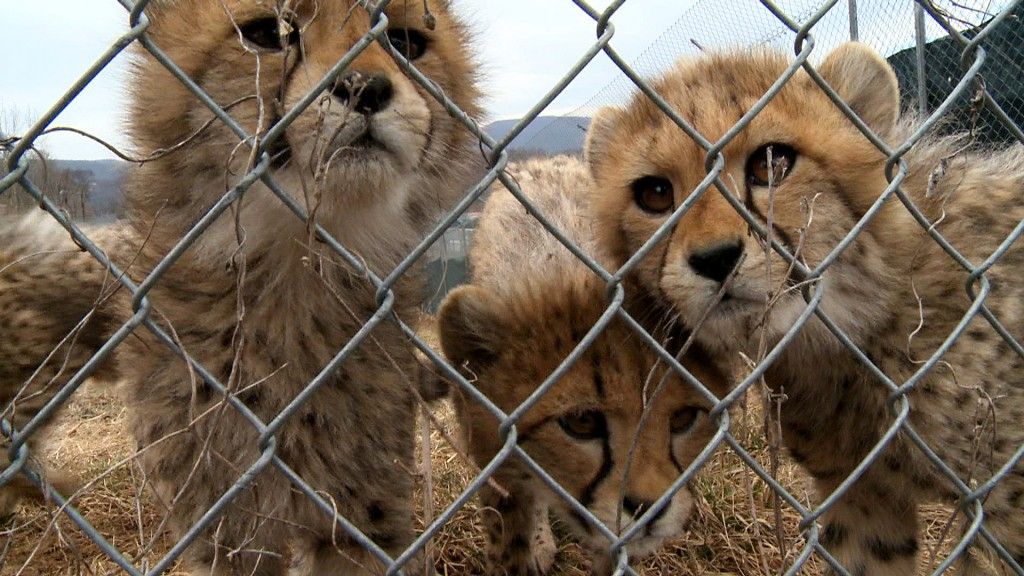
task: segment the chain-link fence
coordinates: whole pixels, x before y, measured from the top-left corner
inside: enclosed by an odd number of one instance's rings
[[[928,466],[927,476],[935,478],[954,507],[938,515],[964,521],[963,532],[951,536],[948,521],[927,525],[925,532],[940,532],[921,564],[927,573],[944,573],[958,561],[966,561],[972,543],[982,544],[990,551],[988,568],[969,567],[977,572],[1024,574],[1024,550],[1020,536],[1023,507],[1019,488],[1007,494],[1006,486],[1020,486],[1024,444],[1005,445],[1008,437],[991,430],[991,422],[971,420],[963,435],[976,435],[975,449],[1010,455],[968,481],[941,458],[915,423],[911,394],[919,386],[928,387],[927,375],[938,370],[958,370],[945,360],[950,349],[967,340],[998,351],[999,364],[981,368],[1005,385],[1003,395],[987,399],[992,412],[1007,413],[991,420],[1005,424],[1021,417],[1020,374],[1024,352],[1019,340],[1019,305],[1001,310],[988,306],[994,285],[989,273],[1015,250],[1014,245],[1024,231],[1024,222],[1014,222],[1010,234],[998,239],[998,247],[978,263],[967,259],[941,234],[943,229],[916,208],[900,186],[907,178],[906,156],[937,130],[974,130],[973,146],[981,148],[1024,143],[1020,122],[1022,85],[1020,79],[1021,2],[990,3],[888,2],[880,13],[865,2],[750,3],[741,9],[726,3],[699,2],[679,29],[660,40],[658,57],[667,62],[682,53],[708,50],[740,40],[749,45],[768,44],[785,48],[789,56],[786,71],[720,140],[712,143],[654,89],[647,76],[666,68],[641,61],[630,66],[615,50],[615,14],[628,0],[618,0],[602,10],[580,0],[573,3],[594,22],[596,40],[587,52],[512,130],[497,140],[484,132],[456,93],[459,89],[419,70],[416,60],[420,50],[432,46],[426,31],[409,33],[417,28],[445,30],[441,2],[355,3],[345,8],[346,17],[365,24],[321,76],[311,79],[306,93],[281,97],[290,107],[251,110],[219,93],[211,95],[201,88],[210,77],[192,78],[185,72],[192,63],[175,61],[151,35],[155,20],[175,13],[167,6],[194,12],[162,39],[186,37],[216,10],[240,17],[232,22],[238,35],[273,47],[287,42],[296,32],[285,15],[303,13],[303,3],[282,3],[270,16],[274,26],[266,32],[247,28],[245,2],[154,2],[119,0],[129,19],[129,29],[28,131],[3,141],[5,174],[0,180],[0,200],[18,187],[31,196],[48,217],[5,224],[9,246],[0,246],[0,282],[8,296],[1,295],[0,356],[8,364],[0,367],[0,383],[11,402],[4,412],[3,431],[9,442],[9,462],[0,473],[0,486],[47,497],[43,515],[26,521],[18,514],[9,517],[2,571],[13,574],[98,573],[158,574],[183,569],[182,560],[190,553],[210,570],[246,568],[250,574],[276,574],[288,570],[315,573],[321,553],[338,549],[367,551],[366,561],[378,561],[388,575],[418,570],[421,556],[453,544],[453,529],[472,507],[471,499],[492,482],[495,472],[510,459],[520,461],[560,500],[568,503],[582,529],[607,541],[605,552],[613,559],[615,574],[702,572],[713,571],[798,573],[824,568],[844,575],[894,573],[885,569],[886,563],[913,555],[919,547],[916,539],[889,544],[868,532],[871,564],[846,554],[853,525],[825,524],[844,499],[857,497],[870,472],[884,466],[897,475],[901,463],[885,460],[886,451],[898,443]],[[706,156],[705,177],[695,189],[683,191],[679,205],[643,246],[619,270],[608,270],[574,246],[566,245],[607,285],[607,309],[552,373],[536,384],[536,391],[524,404],[509,411],[501,410],[466,375],[445,362],[432,335],[408,314],[412,302],[420,303],[423,290],[406,291],[406,284],[431,251],[465,253],[471,208],[492,185],[500,182],[550,229],[543,212],[531,203],[507,172],[510,144],[576,77],[582,69],[602,53],[613,61],[626,78],[628,91],[642,91]],[[773,239],[762,218],[741,201],[732,204],[751,228],[769,240],[772,250],[789,261],[807,303],[779,340],[742,370],[725,395],[716,396],[651,334],[652,327],[628,305],[630,282],[646,255],[674,232],[675,226],[701,197],[729,187],[723,181],[724,149],[798,73],[805,71],[888,159],[884,189],[875,190],[878,199],[862,212],[829,253],[812,267],[793,253],[792,246]],[[710,404],[707,414],[717,430],[709,442],[681,470],[669,493],[628,513],[638,516],[627,530],[617,531],[603,523],[520,446],[522,417],[554,389],[612,322],[622,322]],[[421,236],[405,252],[376,261],[346,245],[357,240],[346,230],[330,226],[331,213],[319,213],[321,195],[330,190],[314,186],[309,197],[304,183],[281,177],[282,142],[291,124],[300,122],[306,109],[324,105],[321,96],[326,91],[373,115],[393,97],[392,88],[383,89],[368,82],[354,96],[350,67],[375,51],[386,55],[404,74],[417,93],[433,100],[434,111],[448,117],[465,139],[468,134],[486,165],[443,210],[439,223],[414,231]],[[32,167],[32,148],[66,106],[120,53],[133,47],[149,65],[160,70],[174,90],[168,97],[187,97],[205,110],[200,128],[169,148],[140,141],[155,157],[142,159],[136,186],[151,184],[158,190],[173,190],[173,183],[148,180],[157,172],[147,172],[154,162],[172,162],[172,172],[200,167],[203,159],[188,155],[190,146],[206,146],[219,142],[227,153],[209,174],[222,193],[200,214],[182,215],[177,228],[161,228],[146,220],[134,223],[143,240],[135,247],[141,255],[150,241],[162,240],[167,251],[138,257],[143,263],[118,257],[116,245],[103,231],[82,230],[42,187]],[[342,291],[336,300],[312,301],[310,305],[356,306],[355,325],[332,332],[315,313],[308,317],[313,336],[297,347],[310,352],[316,368],[288,398],[267,399],[274,388],[259,388],[259,382],[238,382],[236,368],[245,346],[257,347],[273,339],[275,334],[261,334],[243,346],[235,332],[199,334],[179,331],[166,319],[177,314],[173,306],[211,316],[218,314],[221,299],[233,303],[227,317],[241,325],[247,305],[259,309],[240,289],[227,295],[202,292],[207,279],[177,276],[176,265],[195,257],[191,251],[211,250],[231,278],[244,278],[247,269],[258,270],[258,263],[237,256],[259,240],[239,231],[244,228],[218,226],[217,222],[238,222],[254,206],[292,219],[308,232],[305,246],[317,246],[316,263],[305,263],[321,277],[332,264],[340,267],[346,279],[331,288]],[[887,373],[822,308],[828,271],[888,204],[905,205],[948,260],[943,270],[955,269],[967,279],[967,303],[953,331],[910,373]],[[816,499],[800,475],[784,474],[779,460],[786,457],[779,451],[758,452],[766,445],[765,435],[740,433],[743,398],[758,391],[758,385],[809,321],[819,322],[837,339],[884,399],[888,417],[885,430],[864,447],[864,457]],[[373,391],[374,387],[397,394],[402,408],[412,401],[409,393],[400,393],[415,377],[395,385],[391,363],[408,367],[404,350],[406,338],[451,383],[464,402],[480,404],[493,416],[500,450],[476,472],[471,466],[459,473],[448,473],[430,453],[430,442],[424,442],[423,470],[408,470],[414,463],[357,419],[341,429],[331,429],[329,415],[336,405],[325,401],[324,390],[332,390],[340,374],[350,396],[364,413],[380,413],[406,442],[412,438],[416,425],[409,411],[402,423]],[[912,132],[904,142],[886,143],[872,133],[809,63],[848,37],[857,37],[884,48],[899,75],[906,103],[923,111],[921,128]],[[689,541],[661,554],[692,558],[689,565],[632,562],[627,545],[659,517],[676,493],[689,484],[711,482],[718,476],[728,489],[750,488],[745,497],[754,509],[759,501],[774,503],[745,525],[716,507],[722,502],[705,502],[690,528],[705,535],[704,542]],[[66,424],[55,434],[67,443],[101,419],[134,419],[135,436],[122,451],[104,452],[119,441],[106,429],[89,449],[102,455],[87,469],[93,489],[100,484],[115,497],[97,501],[88,489],[72,496],[45,482],[39,460],[60,459],[60,454],[38,454],[36,441],[61,409]],[[360,487],[372,491],[399,474],[425,492],[415,536],[373,532],[372,527],[394,505],[404,512],[413,504],[372,499],[367,508],[354,511],[343,498],[365,503],[365,497],[346,485],[347,493],[317,484],[325,474],[284,455],[305,454],[312,457],[346,444],[358,447],[355,467],[324,456],[323,462],[347,466],[344,479],[361,478]],[[171,358],[186,368],[177,371],[179,388],[153,399],[134,402],[149,411],[126,414],[117,399],[76,406],[79,388],[114,355],[126,356],[127,362],[143,364],[151,357],[166,358],[166,372],[178,370]],[[99,271],[101,294],[47,293],[46,286],[76,286],[91,286],[88,274],[46,278],[44,267],[26,266],[55,253],[68,253],[66,246],[53,248],[43,231],[54,232],[54,221],[82,248],[71,265]],[[44,359],[50,368],[39,367],[37,358],[30,367],[18,355],[27,352],[35,330],[57,331],[49,321],[33,322],[34,314],[65,313],[84,297],[83,316],[66,326],[59,338],[47,343],[55,352]],[[740,531],[754,536],[738,553],[756,558],[753,571],[743,571],[737,565],[717,566],[716,546],[730,547]],[[194,501],[160,487],[160,481],[179,473],[171,468],[199,471],[189,477],[190,491],[202,491],[207,481],[213,494]],[[162,412],[176,410],[196,418],[184,431],[152,430],[158,440],[137,432],[162,419]],[[103,316],[102,305],[120,300],[123,314],[104,329],[102,339],[79,338],[90,321]],[[301,541],[306,536],[300,520],[316,516],[321,548],[312,551],[278,543],[261,552],[260,546],[269,541]],[[446,573],[470,572],[479,567],[478,540],[468,540],[473,543],[443,567]],[[192,191],[176,190],[178,195],[150,201],[151,215],[171,219]],[[236,518],[252,522],[253,541],[226,541],[224,549],[208,545],[231,532]],[[269,381],[291,364],[302,362],[296,359],[270,359],[260,377]],[[218,412],[222,429],[191,425],[201,420],[189,407]],[[280,496],[286,529],[263,533],[263,522],[276,521],[277,508],[265,504]],[[170,284],[194,302],[168,302],[149,298]],[[267,329],[286,333],[285,318],[304,310],[281,307]],[[137,397],[151,388],[158,395],[161,371],[156,370],[153,381],[127,384]],[[765,421],[771,423],[775,400],[788,391],[774,388],[768,379]],[[219,460],[244,464],[231,469],[230,477],[212,478],[207,472]],[[320,426],[318,434],[304,440],[291,436],[295,421],[310,427]],[[375,354],[383,357],[375,365],[381,376],[358,374],[359,366]],[[861,502],[868,509],[892,504],[882,493]],[[597,96],[591,106],[622,102],[622,96],[609,93]],[[586,562],[566,567],[564,553],[559,560],[564,574],[585,572]],[[446,482],[455,484],[439,504],[431,493]],[[170,518],[166,510],[199,502],[202,506]],[[113,523],[102,510],[120,506],[128,510]],[[999,283],[1019,284],[1019,269],[999,276]],[[399,5],[406,11],[415,6],[417,23],[401,19]],[[910,480],[897,484],[897,490],[927,490]],[[442,269],[431,273],[444,279],[444,266],[460,258],[441,255]],[[971,382],[957,382],[981,395],[989,388]],[[469,163],[450,149],[440,153],[453,162]],[[1022,203],[1019,173],[1005,175],[1018,186],[1017,203]],[[369,394],[356,394],[354,382],[369,383]],[[778,545],[777,554],[767,561],[762,547]],[[435,416],[428,422],[446,435],[450,432]],[[736,464],[735,470],[716,463],[718,458],[731,458]],[[444,285],[428,295],[436,301],[450,286]],[[402,207],[408,213],[429,213],[423,206]],[[439,458],[446,463],[460,459],[451,450]],[[205,342],[211,354],[183,344]],[[196,437],[212,444],[212,452],[196,446]],[[246,192],[255,185],[263,192],[256,200]],[[980,325],[988,331],[988,341],[974,334]],[[796,436],[818,434],[823,430],[796,430]],[[457,166],[440,166],[441,173],[458,173]],[[18,282],[33,283],[31,292],[20,291]],[[367,219],[366,225],[386,225],[387,220]],[[40,388],[31,388],[31,379],[47,380]],[[259,409],[265,401],[274,408],[271,414]],[[989,497],[1000,489],[1000,502],[992,502]],[[898,516],[913,517],[913,510],[900,510]],[[245,129],[249,125],[258,128],[258,138]],[[347,171],[345,178],[362,178],[366,176]],[[137,96],[152,86],[134,87]],[[884,535],[891,527],[882,525],[876,532]],[[955,404],[947,404],[950,412],[963,409]],[[223,252],[214,251],[219,242],[227,246]],[[876,38],[871,31],[889,29]],[[171,496],[155,506],[148,502]],[[184,445],[184,457],[173,455]],[[997,448],[983,442],[1004,442]],[[271,282],[262,276],[252,283]],[[294,443],[310,442],[296,450]],[[248,459],[229,453],[235,449]],[[776,435],[769,430],[767,443]],[[246,561],[247,556],[266,560]]]

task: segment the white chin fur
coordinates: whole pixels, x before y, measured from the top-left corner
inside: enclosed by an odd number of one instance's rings
[[[394,256],[386,247],[403,246],[407,232],[404,226],[396,226],[402,219],[410,185],[408,177],[395,177],[392,171],[385,185],[352,179],[352,172],[344,174],[333,174],[323,183],[316,213],[316,221],[347,248],[360,255],[378,273],[392,263]],[[287,243],[284,249],[295,251],[291,244],[307,241],[307,225],[293,213],[261,182],[256,182],[247,191],[242,202],[241,223],[247,245],[256,250],[264,250]],[[237,247],[235,222],[229,210],[214,222],[193,247],[195,252],[200,257],[223,263]],[[279,186],[310,214],[313,206],[307,206],[307,199],[311,204],[316,202],[313,190],[303,193],[302,180],[292,166],[273,172],[273,177]],[[358,181],[364,185],[358,189],[353,186]]]
[[[771,346],[791,330],[809,305],[799,293],[793,292],[777,300],[772,307],[769,316],[765,316],[765,303],[757,300],[746,300],[742,306],[735,300],[720,303],[704,320],[695,338],[703,345],[716,353],[748,349],[757,344],[763,334]],[[829,278],[825,277],[825,293],[819,308],[856,343],[878,320],[869,309],[854,311],[855,307],[843,301],[836,286],[829,286]],[[671,303],[676,309],[682,311],[682,321],[691,327],[695,326],[713,300],[714,294],[709,291],[693,290],[689,292],[679,292],[686,296]],[[804,335],[810,335],[818,341],[837,345],[841,344],[832,336],[823,334],[828,330],[813,314],[802,326],[801,330]],[[671,297],[673,292],[665,292]]]
[[[684,492],[680,492],[669,504],[667,510],[651,525],[649,530],[642,531],[629,541],[628,548],[630,558],[637,559],[647,556],[659,550],[666,538],[682,535],[684,527],[693,510],[693,499]],[[609,544],[608,540],[602,536],[589,535],[584,545],[596,551],[606,551]],[[590,509],[610,529],[615,533],[615,513],[606,513],[609,511]],[[629,530],[634,524],[630,518],[624,515],[622,519],[623,525],[619,531],[620,535]]]

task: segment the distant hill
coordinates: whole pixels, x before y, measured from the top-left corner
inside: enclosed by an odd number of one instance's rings
[[[93,160],[77,160],[49,159],[49,169],[59,172],[68,171],[78,182],[86,182],[90,188],[87,197],[87,210],[90,219],[105,220],[116,218],[122,211],[122,185],[130,167],[129,163],[115,159]],[[509,149],[515,153],[529,155],[578,154],[582,152],[585,131],[590,119],[585,117],[569,116],[562,117],[541,116],[528,125],[526,129],[516,137]],[[485,126],[485,131],[494,138],[499,139],[508,134],[516,124],[517,120],[501,120]]]
[[[536,153],[549,155],[558,154],[578,154],[582,152],[585,134],[590,122],[590,118],[577,116],[540,116],[532,122],[511,142],[510,151],[526,154]],[[519,119],[497,121],[487,125],[484,129],[493,138],[500,139],[509,134]]]
[[[90,188],[87,197],[88,211],[91,219],[106,220],[114,218],[121,213],[122,205],[122,184],[130,165],[126,162],[114,159],[104,160],[68,160],[50,159],[50,164],[52,169],[59,171],[67,170],[78,179],[89,183]]]

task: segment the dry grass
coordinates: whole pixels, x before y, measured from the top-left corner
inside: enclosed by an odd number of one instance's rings
[[[700,502],[689,534],[667,544],[662,552],[643,561],[640,574],[758,575],[777,572],[800,553],[803,542],[798,532],[799,516],[783,505],[778,527],[771,490],[750,471],[731,450],[722,449],[698,476],[693,487]],[[141,566],[151,566],[170,548],[169,538],[158,530],[160,516],[146,496],[140,472],[130,458],[134,447],[126,429],[125,413],[112,390],[90,384],[78,394],[53,429],[47,458],[58,466],[83,478],[101,478],[75,499],[75,505],[109,542]],[[0,575],[63,575],[123,573],[64,514],[54,513],[53,505],[22,504],[0,533]],[[476,473],[444,438],[459,436],[453,410],[447,401],[432,408],[436,419],[445,430],[430,429],[430,480],[433,486],[432,510],[442,511],[464,491]],[[484,539],[479,520],[480,511],[474,499],[450,521],[431,545],[439,573],[447,575],[479,574],[482,566]],[[758,399],[750,398],[747,409],[736,413],[734,435],[767,470],[770,450],[763,433]],[[949,535],[943,543],[936,543],[949,517],[949,509],[934,506],[925,510],[922,568],[926,565],[931,548],[938,546],[940,559],[951,546]],[[567,576],[587,575],[587,561],[578,545],[563,537],[555,574]],[[777,477],[788,490],[806,504],[811,501],[812,488],[804,475],[783,456]],[[821,562],[815,558],[805,573],[820,573]]]

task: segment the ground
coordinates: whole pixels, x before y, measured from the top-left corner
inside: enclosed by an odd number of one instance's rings
[[[777,511],[771,490],[728,448],[720,451],[697,477],[694,490],[700,503],[688,534],[667,544],[662,552],[644,561],[639,573],[647,575],[751,576],[777,573],[800,553],[803,542],[798,533],[799,516],[784,504]],[[132,460],[133,443],[126,429],[126,414],[112,388],[90,382],[78,393],[52,429],[47,458],[58,467],[95,481],[75,500],[75,505],[109,542],[142,567],[153,566],[173,544],[160,525],[161,515],[144,492],[144,476]],[[121,574],[121,572],[78,527],[52,505],[24,504],[0,528],[0,576]],[[429,467],[421,463],[422,485],[432,485],[432,507],[435,515],[457,498],[477,473],[446,439],[458,437],[453,409],[446,400],[432,407],[433,418],[421,420],[420,427],[430,426]],[[432,551],[439,574],[455,576],[480,573],[484,540],[477,503],[471,500],[433,541]],[[773,452],[778,461],[775,477],[806,505],[812,498],[810,484],[798,468],[765,440],[760,398],[751,395],[734,417],[736,438],[770,471]],[[921,562],[922,572],[931,564],[932,551],[938,551],[939,562],[952,546],[956,527],[943,533],[950,519],[950,509],[934,506],[925,509],[925,540]],[[586,576],[588,567],[580,548],[563,537],[556,567],[557,576]],[[821,563],[814,561],[804,573],[819,574]],[[180,570],[171,570],[171,576],[188,576]]]

